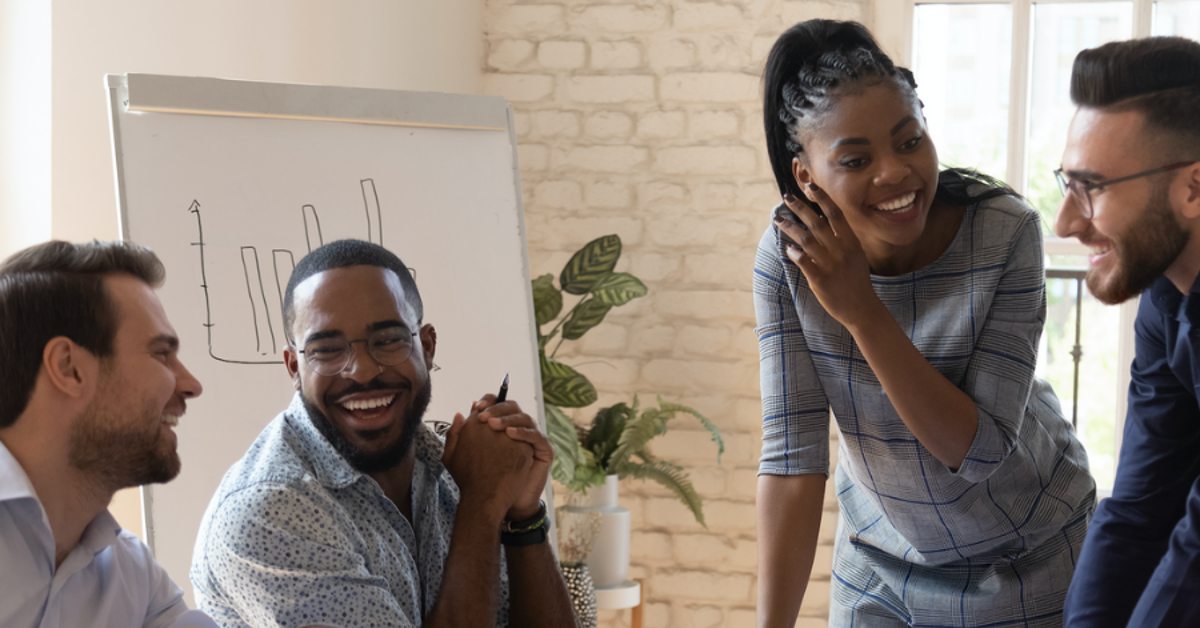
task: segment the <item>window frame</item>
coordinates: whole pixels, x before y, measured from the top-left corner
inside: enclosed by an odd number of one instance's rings
[[[1132,4],[1132,31],[1128,37],[1143,37],[1151,35],[1155,0],[877,0],[871,3],[872,30],[883,49],[901,65],[911,67],[913,56],[913,38],[915,26],[915,7],[926,4],[949,5],[1009,5],[1012,10],[1009,113],[1005,180],[1019,192],[1023,192],[1026,173],[1026,141],[1027,137],[1032,45],[1032,17],[1035,4],[1071,4],[1099,2],[1118,4]],[[1121,391],[1128,390],[1130,379],[1129,369],[1120,365],[1131,365],[1134,355],[1134,340],[1133,325],[1139,301],[1135,298],[1120,305],[1117,356],[1117,381],[1112,383]],[[1045,255],[1065,255],[1086,256],[1087,249],[1075,240],[1052,237],[1045,240]],[[1114,452],[1120,453],[1127,409],[1127,395],[1118,394],[1114,417]],[[1100,487],[1101,493],[1107,494],[1112,487]]]

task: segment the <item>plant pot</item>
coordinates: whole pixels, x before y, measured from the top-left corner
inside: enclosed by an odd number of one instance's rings
[[[600,521],[587,563],[596,589],[620,587],[627,581],[630,561],[630,537],[631,521],[629,511],[618,504],[618,475],[608,475],[603,485],[589,489],[576,504],[565,506],[567,510],[583,513],[594,512],[599,515]]]
[[[561,563],[560,567],[572,602],[572,607],[580,628],[596,628],[598,610],[595,589],[588,567],[586,563]]]

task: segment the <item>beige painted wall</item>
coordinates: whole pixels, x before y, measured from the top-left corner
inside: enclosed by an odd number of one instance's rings
[[[4,0],[0,5],[0,139],[0,220],[0,259],[29,244],[49,238],[50,233],[50,69],[51,47],[49,35],[51,10],[46,0]]]
[[[656,485],[624,482],[621,502],[633,512],[632,573],[644,581],[645,626],[742,628],[755,625],[756,568],[755,495],[760,432],[757,344],[750,281],[756,244],[778,199],[762,142],[759,75],[768,49],[787,26],[810,17],[870,19],[867,0],[743,0],[703,1],[489,0],[484,18],[487,46],[485,88],[509,99],[516,112],[532,274],[557,273],[573,251],[597,235],[618,232],[626,246],[618,269],[632,271],[648,283],[650,295],[613,312],[576,347],[567,342],[558,357],[584,371],[599,387],[603,406],[638,395],[652,401],[655,394],[696,407],[721,427],[728,449],[718,466],[707,434],[682,419],[651,447],[659,457],[684,462],[704,499],[708,528],[696,524],[684,506]],[[826,625],[830,563],[837,502],[829,490],[814,574],[798,626],[813,627]],[[602,612],[605,626],[626,626],[629,612]]]
[[[54,236],[71,240],[117,236],[115,197],[102,76],[106,73],[141,72],[333,85],[474,93],[480,91],[481,7],[476,0],[403,1],[387,0],[209,0],[205,2],[163,2],[159,0],[53,0],[53,116],[52,167]]]

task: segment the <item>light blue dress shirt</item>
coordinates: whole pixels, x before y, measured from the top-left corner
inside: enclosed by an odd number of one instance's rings
[[[0,593],[0,626],[7,628],[82,628],[90,626],[139,626],[154,627],[213,626],[201,613],[188,611],[180,589],[154,560],[148,548],[135,536],[122,530],[110,513],[102,511],[86,528],[79,543],[56,568],[55,563],[55,541],[45,513],[23,468],[4,445],[0,444]]]

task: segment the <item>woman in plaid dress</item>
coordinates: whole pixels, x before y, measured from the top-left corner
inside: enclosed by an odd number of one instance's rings
[[[1083,451],[1049,386],[1032,376],[1045,312],[1043,257],[1039,216],[1020,197],[996,181],[958,169],[940,172],[910,71],[895,66],[859,23],[811,20],[783,33],[769,56],[764,77],[764,118],[768,152],[783,198],[759,244],[754,279],[763,405],[763,445],[758,492],[760,626],[792,626],[811,571],[828,471],[829,416],[835,417],[842,437],[835,486],[841,508],[831,584],[830,626],[1059,626],[1064,597],[1094,502],[1094,486]]]

